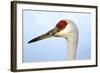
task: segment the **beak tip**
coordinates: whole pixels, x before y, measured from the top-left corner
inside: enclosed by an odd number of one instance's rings
[[[30,42],[27,43],[30,44]]]
[[[28,44],[29,44],[33,41],[29,41]]]

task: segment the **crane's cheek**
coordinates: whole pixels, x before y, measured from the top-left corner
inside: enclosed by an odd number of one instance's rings
[[[56,33],[55,36],[56,36],[59,37],[57,36],[62,37],[66,37],[67,35],[67,33],[65,32],[61,32],[63,31]]]

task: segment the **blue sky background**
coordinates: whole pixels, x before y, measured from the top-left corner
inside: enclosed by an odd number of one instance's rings
[[[63,39],[65,38],[58,38],[54,37],[40,41],[34,43],[28,44],[28,41],[35,37],[44,33],[50,30],[55,27],[55,26],[59,20],[64,19],[69,19],[73,20],[76,24],[78,28],[79,32],[79,41],[78,45],[76,58],[77,60],[81,60],[90,59],[91,57],[91,14],[87,13],[82,13],[70,12],[72,13],[68,12],[57,12],[47,11],[49,12],[45,11],[37,11],[27,10],[23,10],[23,50],[22,52],[23,60],[21,61],[26,62],[34,62],[51,61],[64,61],[66,59],[67,53],[67,45],[66,47],[67,42]]]

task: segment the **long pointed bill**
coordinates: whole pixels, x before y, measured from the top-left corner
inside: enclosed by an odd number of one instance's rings
[[[29,43],[35,42],[41,40],[52,37],[57,31],[57,28],[55,28],[46,33],[37,37],[33,39],[28,42]]]

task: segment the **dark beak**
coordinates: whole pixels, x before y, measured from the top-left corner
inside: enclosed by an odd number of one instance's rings
[[[39,36],[35,38],[34,38],[27,43],[30,43],[35,42],[41,40],[52,37],[53,36],[54,36],[57,31],[57,29],[55,28],[51,30],[46,33]]]

